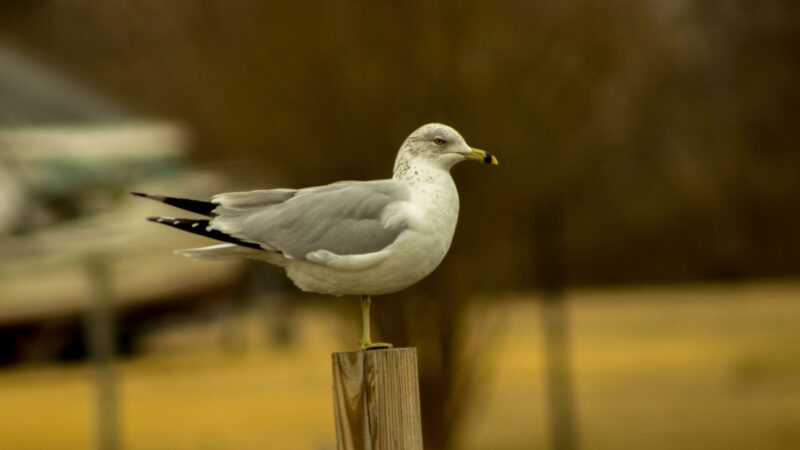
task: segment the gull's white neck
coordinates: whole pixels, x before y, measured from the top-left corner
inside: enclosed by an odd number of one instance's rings
[[[456,226],[459,210],[459,199],[455,184],[449,172],[449,167],[445,167],[439,162],[401,151],[396,160],[392,179],[407,185],[410,191],[410,201],[403,202],[402,211],[408,230],[403,234],[417,245],[426,249],[420,254],[414,256],[412,264],[422,273],[430,273],[442,260],[450,247]]]
[[[400,152],[395,162],[393,173],[393,179],[400,180],[413,184],[454,184],[449,172],[450,167],[443,167],[439,162],[420,157],[414,157],[406,152]]]
[[[448,169],[436,162],[425,158],[403,157],[405,155],[399,155],[395,165],[393,178],[408,184],[411,189],[411,194],[414,199],[415,209],[414,213],[426,218],[427,225],[420,225],[421,229],[431,225],[431,232],[436,234],[438,239],[443,245],[442,251],[446,252],[452,238],[457,220],[459,209],[459,200],[456,187]]]

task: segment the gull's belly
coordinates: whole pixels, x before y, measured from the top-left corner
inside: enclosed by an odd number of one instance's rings
[[[365,269],[353,271],[324,266],[305,261],[291,261],[286,267],[287,275],[301,290],[332,295],[381,295],[400,291],[416,283],[428,275],[440,264],[447,252],[452,238],[452,231],[446,236],[437,236],[413,230],[407,230],[390,246],[386,249],[387,255],[380,263]]]

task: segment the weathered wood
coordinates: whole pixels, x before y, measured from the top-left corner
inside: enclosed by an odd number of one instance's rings
[[[336,353],[332,354],[334,386],[334,405],[338,450],[422,450],[422,437],[416,348],[398,348]]]

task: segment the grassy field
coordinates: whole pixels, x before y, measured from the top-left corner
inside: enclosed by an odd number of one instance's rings
[[[800,282],[773,282],[724,285],[634,288],[578,291],[570,294],[570,311],[580,443],[584,449],[800,449]],[[126,449],[334,449],[330,384],[330,353],[348,347],[340,341],[342,323],[328,311],[304,310],[293,316],[300,329],[298,342],[289,352],[253,344],[264,340],[253,317],[239,320],[250,344],[244,352],[223,352],[218,344],[222,332],[202,330],[186,345],[177,344],[119,366],[123,442]],[[528,298],[508,296],[490,306],[489,317],[508,323],[487,363],[491,368],[480,395],[470,411],[459,448],[470,450],[546,449],[548,444],[539,307]],[[83,449],[93,447],[93,408],[92,371],[84,365],[10,369],[0,372],[0,449]]]

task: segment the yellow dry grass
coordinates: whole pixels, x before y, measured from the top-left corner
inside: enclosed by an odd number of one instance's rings
[[[579,291],[571,294],[569,305],[581,445],[587,449],[779,449],[800,447],[800,283],[774,282],[715,286],[654,287]],[[180,351],[162,350],[152,355],[119,364],[122,437],[126,449],[332,449],[334,443],[331,405],[330,352],[342,349],[336,318],[328,312],[308,309],[295,317],[301,339],[291,350],[283,351],[252,345],[244,353],[230,353],[206,345]],[[528,298],[507,296],[476,316],[503,321],[508,325],[484,363],[491,365],[483,388],[468,416],[458,448],[487,450],[547,448],[548,438],[539,307]],[[0,372],[0,449],[83,449],[93,447],[93,409],[92,371],[83,364],[70,367],[21,368]],[[247,318],[252,334],[259,328]],[[253,335],[250,343],[264,340]]]

